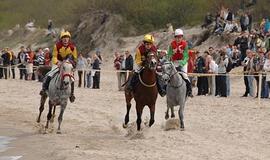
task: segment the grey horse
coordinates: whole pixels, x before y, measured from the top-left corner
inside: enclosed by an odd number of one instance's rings
[[[60,66],[60,72],[55,75],[51,80],[49,86],[48,92],[49,102],[49,110],[47,116],[47,120],[46,124],[45,129],[48,129],[49,123],[50,121],[53,122],[53,120],[55,112],[55,106],[59,105],[61,106],[60,113],[58,119],[58,126],[57,133],[60,134],[61,132],[61,125],[63,117],[64,112],[66,107],[71,93],[71,89],[70,85],[73,80],[74,82],[73,71],[73,66],[70,62],[69,60],[64,60]],[[47,96],[46,95],[41,97],[40,112],[37,121],[39,124],[40,120],[41,114],[44,109],[44,105],[47,98]],[[53,109],[53,113],[52,115],[52,111]]]
[[[176,69],[172,62],[168,61],[166,62],[164,62],[162,66],[162,78],[165,82],[167,85],[167,110],[165,113],[165,119],[168,119],[169,117],[169,109],[171,109],[171,118],[173,118],[175,117],[174,110],[174,106],[178,106],[179,105],[180,107],[178,111],[180,122],[180,129],[183,130],[184,130],[184,110],[187,97],[186,90],[187,92],[186,84],[182,77],[181,76]]]

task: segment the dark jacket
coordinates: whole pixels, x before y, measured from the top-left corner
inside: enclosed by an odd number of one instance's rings
[[[10,54],[8,52],[4,52],[1,57],[3,58],[3,65],[10,65],[11,61],[10,60]]]
[[[100,70],[100,64],[99,59],[95,59],[92,65],[92,68],[96,70]]]
[[[125,63],[125,70],[129,70],[129,71],[133,70],[133,63],[134,63],[132,55],[130,55],[126,58]]]
[[[195,73],[206,73],[205,64],[204,58],[201,56],[196,59],[195,69]]]

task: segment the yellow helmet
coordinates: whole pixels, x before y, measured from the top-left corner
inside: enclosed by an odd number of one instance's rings
[[[147,34],[144,36],[144,40],[142,41],[150,43],[154,43],[154,38],[151,34]]]
[[[62,31],[64,32],[61,32],[60,37],[61,40],[63,37],[67,37],[71,38],[71,36],[70,32],[66,31]]]

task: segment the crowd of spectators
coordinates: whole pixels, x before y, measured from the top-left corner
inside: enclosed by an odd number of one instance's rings
[[[1,50],[0,57],[0,79],[7,79],[11,78],[15,80],[16,76],[15,68],[17,67],[19,71],[19,76],[18,74],[19,79],[23,80],[32,81],[37,81],[42,82],[46,72],[44,71],[49,71],[52,65],[51,58],[52,58],[52,54],[49,48],[38,48],[37,50],[33,51],[30,46],[25,47],[21,45],[20,50],[16,55],[9,47],[5,47],[5,48]],[[100,64],[102,63],[102,59],[99,49],[94,54],[90,55],[90,54],[85,57],[81,54],[79,54],[78,61],[76,67],[78,74],[78,87],[81,87],[83,82],[84,87],[96,89],[100,89],[100,70]]]

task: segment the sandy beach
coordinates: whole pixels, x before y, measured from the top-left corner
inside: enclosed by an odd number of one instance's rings
[[[69,104],[64,114],[61,135],[56,134],[57,118],[47,134],[42,133],[45,124],[48,107],[46,103],[46,108],[43,114],[41,125],[35,122],[38,115],[40,83],[35,81],[13,80],[0,80],[0,136],[6,136],[16,138],[12,140],[7,151],[0,153],[0,156],[22,156],[21,160],[130,160],[150,160],[154,159],[167,160],[242,160],[265,160],[270,159],[270,99],[262,100],[261,105],[258,105],[257,99],[251,97],[245,98],[239,98],[244,92],[244,86],[243,79],[238,77],[231,78],[231,96],[228,98],[220,98],[209,96],[196,96],[192,99],[188,99],[185,110],[185,131],[176,130],[164,131],[164,113],[166,109],[166,102],[165,98],[158,97],[156,108],[155,124],[150,128],[145,127],[139,134],[134,129],[136,120],[134,102],[131,111],[131,123],[129,129],[123,129],[122,124],[126,110],[123,92],[118,91],[116,75],[112,73],[102,73],[101,78],[101,89],[97,90],[81,88],[75,88],[75,94],[77,98],[74,104]],[[143,119],[150,117],[148,108],[145,106]],[[59,107],[57,110],[57,117],[59,112]]]

